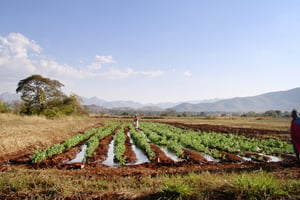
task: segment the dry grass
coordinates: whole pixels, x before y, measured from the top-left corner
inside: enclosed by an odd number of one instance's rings
[[[51,120],[44,117],[36,116],[21,116],[10,114],[0,114],[0,156],[3,155],[12,153],[21,150],[25,152],[31,153],[37,146],[44,147],[49,146],[55,143],[60,142],[79,132],[95,126],[99,123],[103,122],[103,120],[92,118],[85,117],[83,118],[75,118],[71,117],[67,118]],[[101,124],[97,125],[100,126]]]
[[[20,116],[12,114],[0,114],[0,156],[18,151],[22,151],[32,153],[37,146],[44,148],[58,142],[61,142],[79,132],[90,128],[98,123],[104,123],[108,120],[130,120],[132,119],[110,118],[105,118],[98,116],[100,118],[91,118],[87,117],[83,118],[74,118],[72,117],[52,120],[39,116]],[[281,130],[289,132],[290,120],[282,118],[252,118],[230,117],[178,117],[174,118],[168,118],[157,120],[160,121],[173,121],[191,124],[206,124],[221,125],[241,127],[258,128]]]
[[[285,118],[275,118],[259,117],[261,118],[249,117],[245,118],[241,117],[173,117],[175,118],[170,118],[160,119],[156,121],[171,121],[184,123],[191,124],[200,124],[221,125],[237,127],[250,128],[268,129],[285,131],[289,131],[290,123],[291,119]]]

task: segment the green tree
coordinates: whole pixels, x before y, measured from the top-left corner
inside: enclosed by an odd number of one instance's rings
[[[40,75],[33,75],[25,79],[19,81],[18,86],[16,90],[17,93],[21,92],[21,99],[25,102],[24,111],[27,114],[38,114],[42,113],[45,108],[47,103],[56,99],[63,99],[65,96],[63,92],[61,92],[61,88],[63,84],[56,80],[52,80],[48,78],[45,78]]]

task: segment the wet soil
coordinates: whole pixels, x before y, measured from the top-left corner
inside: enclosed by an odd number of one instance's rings
[[[132,146],[130,142],[130,138],[127,133],[129,132],[129,128],[127,127],[125,128],[124,129],[124,133],[126,136],[125,144],[126,148],[124,154],[124,155],[126,158],[126,163],[134,163],[138,160],[137,159],[136,155],[132,148]]]
[[[111,133],[111,134],[107,136],[100,140],[99,141],[99,147],[96,148],[95,151],[94,155],[88,157],[87,159],[87,163],[89,164],[96,163],[100,163],[107,159],[108,150],[110,142],[113,140],[114,134],[115,133]]]
[[[202,155],[191,150],[183,149],[184,151],[183,157],[189,162],[196,163],[194,164],[208,163],[208,162]]]
[[[188,124],[176,122],[164,122],[164,123],[175,126],[179,128],[186,129],[190,129],[196,131],[209,132],[224,133],[228,133],[240,135],[244,135],[244,136],[252,138],[253,137],[260,139],[279,139],[281,140],[290,142],[290,136],[288,132],[289,131],[283,131],[267,129],[247,128],[236,127],[232,127],[219,125],[199,124]]]
[[[72,173],[79,174],[84,173],[103,177],[107,179],[114,176],[144,176],[148,175],[152,176],[156,176],[163,173],[166,174],[187,174],[191,172],[196,172],[196,173],[204,171],[217,172],[226,172],[253,171],[261,169],[268,171],[273,171],[283,176],[289,176],[289,170],[296,177],[300,178],[300,163],[296,160],[295,155],[277,154],[283,158],[283,160],[279,162],[268,162],[268,158],[264,157],[262,161],[245,161],[236,155],[225,152],[219,152],[225,156],[220,162],[209,162],[199,153],[190,150],[184,149],[183,161],[179,162],[175,162],[164,154],[165,153],[158,147],[152,144],[151,147],[155,152],[156,154],[150,163],[146,163],[135,165],[128,165],[114,168],[99,164],[107,158],[107,154],[110,142],[111,142],[115,133],[119,127],[117,127],[111,134],[100,140],[99,139],[100,144],[96,151],[95,155],[88,157],[83,169],[79,170],[71,170]],[[77,153],[81,150],[81,145],[86,141],[83,141],[75,147],[67,149],[61,154],[53,156],[42,162],[34,165],[31,161],[31,155],[25,151],[0,157],[0,171],[4,171],[10,168],[24,168],[28,169],[37,168],[52,168],[71,169],[62,163],[75,159]],[[199,125],[193,125],[192,127],[185,124],[173,123],[171,124],[185,128],[191,128],[202,127]],[[250,129],[251,130],[248,136],[258,134],[254,130]],[[131,148],[131,145],[127,138],[126,146]],[[254,153],[249,153],[248,156],[257,155]],[[261,133],[265,131],[261,129]],[[247,134],[246,130],[243,134]],[[79,166],[78,169],[84,166]],[[131,155],[135,153],[132,151]],[[219,129],[222,130],[223,126]]]
[[[170,158],[167,156],[166,155],[159,147],[153,144],[150,144],[151,149],[155,152],[155,156],[152,158],[151,162],[163,164],[164,163],[174,163],[174,161]]]

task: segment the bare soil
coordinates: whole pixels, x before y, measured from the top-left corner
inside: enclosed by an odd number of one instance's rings
[[[221,152],[225,158],[220,162],[208,162],[201,154],[184,148],[183,161],[179,162],[175,162],[165,155],[165,153],[158,147],[152,144],[151,143],[151,148],[155,151],[156,155],[150,162],[137,165],[127,165],[115,168],[110,167],[99,164],[106,159],[109,145],[117,129],[109,135],[99,141],[100,145],[96,150],[94,155],[88,158],[84,168],[80,170],[74,170],[74,173],[78,174],[87,173],[97,176],[111,177],[116,176],[144,176],[148,175],[152,176],[156,176],[163,173],[166,174],[187,174],[191,172],[200,172],[204,171],[217,172],[228,172],[251,171],[262,169],[276,173],[282,176],[289,176],[291,172],[296,178],[300,178],[300,164],[293,155],[280,154],[284,161],[279,162],[269,162],[266,160],[259,162],[251,162],[245,161],[236,155],[225,152]],[[70,169],[69,165],[64,165],[63,163],[74,158],[79,151],[82,144],[80,144],[73,148],[67,149],[61,154],[51,157],[41,163],[35,164],[31,162],[31,155],[26,150],[17,152],[1,157],[0,158],[0,171],[4,171],[10,168],[24,168],[28,169],[37,168],[58,168],[64,170]],[[181,128],[205,131],[210,132],[212,131],[224,133],[228,132],[240,134],[250,137],[262,138],[261,134],[267,134],[275,137],[287,134],[279,131],[271,130],[250,129],[230,127],[205,125],[191,125],[171,122],[173,123],[167,123]],[[127,151],[126,156],[130,162],[134,162],[136,158],[131,148],[131,145],[127,137],[126,142]],[[129,130],[124,130],[125,132]]]
[[[164,122],[164,123],[175,126],[179,128],[186,129],[190,129],[196,131],[209,132],[224,133],[228,133],[240,135],[243,135],[250,138],[267,139],[279,139],[285,141],[290,141],[291,139],[289,133],[286,131],[275,130],[267,129],[247,128],[233,127],[219,125],[199,124],[190,124],[175,122]]]

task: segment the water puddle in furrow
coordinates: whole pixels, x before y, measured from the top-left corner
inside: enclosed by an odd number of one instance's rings
[[[81,150],[76,156],[73,160],[66,162],[66,164],[82,163],[83,163],[84,157],[87,149],[87,145],[85,143],[83,146],[82,144]]]
[[[141,149],[136,146],[133,141],[131,137],[130,132],[129,132],[126,134],[130,137],[130,141],[132,148],[132,149],[136,155],[137,161],[136,163],[130,163],[126,165],[135,165],[147,162],[151,162],[150,161],[148,158]]]
[[[268,157],[271,159],[266,162],[280,162],[281,160],[279,157],[267,155],[260,153],[259,154],[259,155]]]
[[[177,162],[183,161],[183,159],[179,158],[178,157],[176,154],[168,150],[167,147],[159,147],[165,154],[165,155],[174,161]]]
[[[201,154],[207,161],[212,162],[218,162],[219,160],[214,158],[210,155],[205,153],[201,153]]]
[[[245,161],[252,161],[252,159],[248,157],[239,156]]]
[[[261,154],[263,153],[258,153],[259,155],[268,157],[270,159],[266,162],[281,162],[282,160],[278,157],[269,155]],[[248,157],[239,156],[242,158],[244,159],[242,160],[248,161],[252,161],[252,159]]]
[[[213,158],[212,156],[208,154],[203,152],[199,152],[195,150],[188,148],[185,147],[184,149],[186,149],[190,151],[193,151],[200,154],[201,155],[209,162],[220,162],[220,160],[218,159]]]
[[[110,142],[107,156],[107,159],[100,164],[106,165],[111,167],[115,167],[116,165],[116,163],[114,161],[114,139]]]

